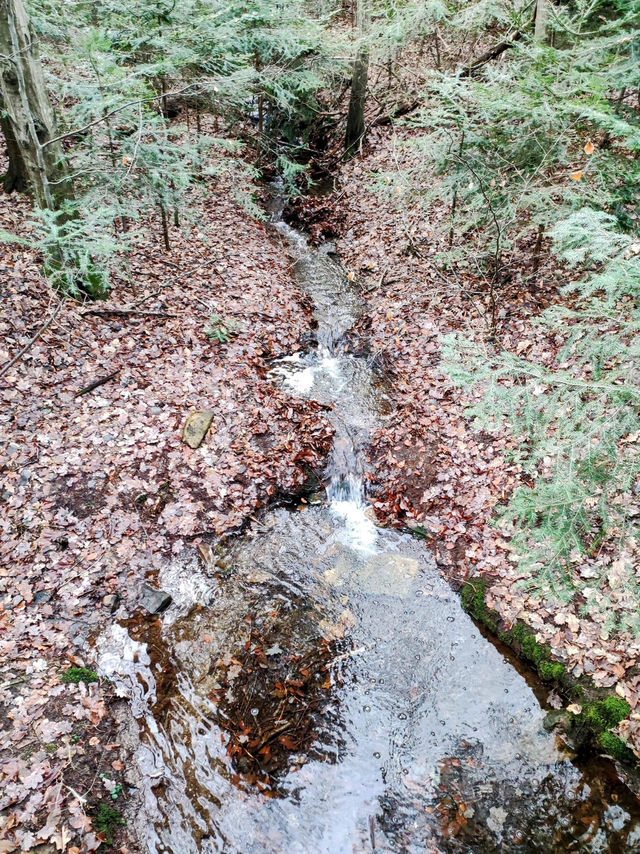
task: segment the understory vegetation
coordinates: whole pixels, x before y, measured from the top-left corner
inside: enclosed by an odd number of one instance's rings
[[[99,0],[66,4],[37,0],[30,5],[32,29],[44,60],[45,84],[49,99],[56,105],[56,119],[42,143],[43,151],[61,143],[62,179],[44,176],[45,185],[65,185],[65,193],[42,193],[53,202],[36,207],[29,245],[42,253],[47,273],[57,291],[75,297],[106,298],[114,270],[122,271],[123,255],[135,247],[139,223],[153,214],[164,249],[170,252],[169,222],[193,228],[186,199],[194,184],[233,170],[233,190],[254,215],[261,215],[253,200],[252,181],[263,167],[279,172],[290,188],[303,168],[298,157],[317,112],[317,92],[330,87],[347,66],[337,58],[336,40],[328,30],[329,17],[313,17],[303,2],[202,2],[198,0],[120,3]],[[247,148],[251,156],[233,161],[226,154]]]
[[[522,485],[500,510],[499,527],[509,537],[526,589],[567,603],[580,591],[585,615],[596,610],[607,615],[608,629],[640,633],[640,351],[638,345],[640,282],[640,8],[627,0],[579,0],[565,3],[448,3],[408,4],[395,12],[414,26],[417,4],[428,24],[435,60],[420,89],[420,103],[402,123],[412,131],[410,145],[418,155],[408,168],[394,169],[376,178],[382,192],[396,199],[399,212],[422,207],[426,218],[439,219],[438,241],[427,248],[419,231],[409,235],[410,252],[426,252],[453,289],[468,288],[484,328],[480,335],[450,334],[444,346],[444,358],[453,381],[468,391],[475,401],[469,412],[479,430],[498,432],[506,421],[519,442],[509,459],[522,467]],[[539,296],[542,309],[534,320],[534,332],[511,348],[501,340],[513,290]],[[535,24],[543,10],[545,27]]]

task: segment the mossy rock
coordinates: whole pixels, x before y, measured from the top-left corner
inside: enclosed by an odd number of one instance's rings
[[[603,700],[597,701],[586,708],[583,713],[590,724],[600,730],[609,729],[614,727],[629,716],[631,708],[628,702],[617,696],[610,696]]]
[[[635,756],[624,741],[610,731],[629,716],[631,710],[629,704],[623,699],[615,695],[587,703],[580,714],[573,717],[570,729],[571,734],[579,744],[591,744],[603,750],[617,760],[632,764],[636,764]]]
[[[635,764],[637,760],[634,753],[628,746],[626,742],[611,732],[604,732],[599,737],[598,742],[604,751],[615,760],[629,764]]]
[[[494,634],[498,635],[498,624],[495,612],[488,608],[486,601],[487,582],[483,580],[473,580],[465,583],[461,591],[461,600],[463,608],[476,620],[487,627]]]

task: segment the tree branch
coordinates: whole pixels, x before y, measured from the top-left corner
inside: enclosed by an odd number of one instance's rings
[[[36,333],[29,341],[22,350],[17,353],[0,371],[0,378],[4,376],[15,363],[21,359],[49,327],[53,322],[57,316],[65,300],[60,300],[56,308],[50,317],[39,329]]]
[[[180,89],[146,98],[138,99],[119,106],[108,112],[99,118],[82,127],[58,136],[42,143],[41,147],[44,148],[52,144],[71,137],[78,135],[103,122],[115,114],[129,107],[143,104],[169,97],[181,94],[193,89],[198,90],[203,88],[198,84],[191,84]]]
[[[488,51],[476,60],[469,66],[465,67],[461,72],[460,77],[465,78],[471,76],[485,64],[497,58],[506,51],[513,48],[518,41],[523,37],[522,31],[517,31],[511,39],[503,41]]]

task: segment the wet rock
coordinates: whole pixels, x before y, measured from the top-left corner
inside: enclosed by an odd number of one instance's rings
[[[563,708],[562,710],[552,710],[547,713],[543,721],[543,726],[546,731],[550,732],[557,729],[563,731],[567,729],[569,720],[569,716]]]
[[[328,241],[323,243],[318,247],[318,251],[328,255],[338,255],[337,245],[334,241]]]
[[[103,597],[102,601],[104,606],[112,612],[116,610],[120,601],[120,597],[116,594],[108,594]]]
[[[142,587],[142,594],[141,603],[144,608],[152,614],[159,614],[165,611],[172,602],[172,598],[169,594],[150,585],[145,583]]]
[[[195,411],[188,417],[183,430],[183,440],[191,449],[196,449],[200,446],[211,426],[214,416],[213,410]]]
[[[324,573],[325,580],[333,586],[340,587],[345,586],[364,594],[375,595],[385,595],[403,598],[408,597],[420,565],[416,559],[392,553],[374,555],[365,562],[354,567],[350,561],[343,558],[339,559],[334,567]]]

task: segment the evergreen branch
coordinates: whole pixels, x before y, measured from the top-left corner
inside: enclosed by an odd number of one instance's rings
[[[607,393],[611,395],[617,395],[623,392],[636,397],[640,400],[640,390],[635,389],[629,385],[618,385],[594,381],[583,381],[570,378],[557,373],[543,373],[542,369],[536,370],[536,366],[514,360],[512,364],[514,369],[543,383],[551,386],[556,385],[579,388],[588,391],[599,390]]]
[[[48,140],[41,144],[41,148],[44,148],[55,143],[83,133],[95,126],[104,122],[112,116],[130,107],[164,99],[188,92],[190,90],[201,91],[206,88],[196,84],[191,84],[180,89],[155,95],[151,97],[138,99],[119,106],[106,113],[102,116],[81,127]]]

